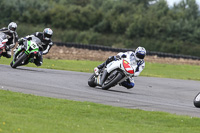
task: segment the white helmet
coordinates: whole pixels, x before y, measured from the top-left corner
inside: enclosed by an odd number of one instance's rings
[[[8,26],[8,29],[10,33],[14,33],[15,32],[17,28],[17,24],[15,22],[11,22]]]
[[[52,38],[53,32],[50,28],[45,28],[43,32],[43,36],[45,40],[50,40],[51,36]]]
[[[144,47],[140,47],[140,46],[135,50],[136,60],[140,60],[144,59],[145,55],[146,55],[146,51]]]

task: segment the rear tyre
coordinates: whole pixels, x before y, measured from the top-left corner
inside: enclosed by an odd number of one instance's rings
[[[124,76],[120,73],[118,73],[115,75],[111,73],[103,84],[102,87],[103,90],[107,90],[112,87],[116,85],[123,77]]]
[[[88,79],[88,85],[91,87],[95,87],[96,86],[95,81],[95,74],[91,74],[93,75]]]
[[[193,101],[195,107],[200,108],[200,91],[195,97]]]
[[[21,61],[27,60],[25,59],[29,56],[25,54],[27,53],[22,53],[24,54],[17,59],[19,60],[16,60],[14,64],[11,62],[12,64],[13,65],[10,67],[15,68],[18,66],[23,62]],[[11,65],[11,64],[10,63],[10,65]]]

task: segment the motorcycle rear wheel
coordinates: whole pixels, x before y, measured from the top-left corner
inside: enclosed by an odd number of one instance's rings
[[[21,64],[23,60],[24,60],[29,56],[25,53],[23,53],[23,55],[19,57],[19,59],[15,61],[14,65],[11,61],[11,64],[10,64],[12,68],[15,68]]]
[[[102,87],[103,90],[107,90],[112,87],[116,85],[123,77],[124,76],[120,73],[117,73],[117,75],[112,75],[112,73],[111,73],[103,84]]]
[[[193,101],[195,107],[200,108],[200,91],[195,97]]]

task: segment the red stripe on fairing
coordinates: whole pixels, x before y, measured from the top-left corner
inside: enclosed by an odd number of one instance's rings
[[[130,65],[127,61],[123,60],[123,65],[126,71],[131,74],[134,74],[134,71]]]

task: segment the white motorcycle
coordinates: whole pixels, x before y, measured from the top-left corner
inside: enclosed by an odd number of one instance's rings
[[[94,87],[99,86],[104,90],[108,90],[110,88],[115,86],[116,85],[121,83],[127,79],[127,78],[132,77],[133,77],[137,67],[137,63],[134,58],[128,57],[126,58],[122,58],[116,61],[113,61],[108,64],[99,73],[99,75],[98,75],[94,73],[88,80],[88,84],[90,87]]]
[[[200,91],[195,97],[193,101],[195,107],[200,108]]]
[[[9,40],[7,39],[5,34],[4,33],[0,33],[0,57],[1,57],[3,52],[5,49],[6,42]]]

